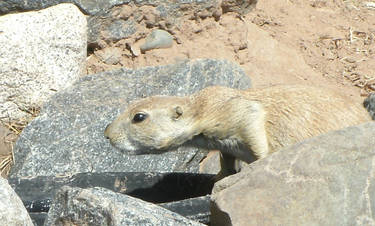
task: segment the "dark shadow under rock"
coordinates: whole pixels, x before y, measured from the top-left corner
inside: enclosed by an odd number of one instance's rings
[[[23,201],[28,211],[36,224],[40,225],[46,215],[42,213],[48,212],[51,202],[56,191],[65,185],[82,188],[102,187],[116,192],[125,194],[153,203],[163,203],[161,206],[188,218],[203,223],[208,223],[209,217],[209,196],[205,196],[211,193],[213,185],[212,175],[204,174],[178,173],[119,173],[83,173],[68,177],[63,177],[41,176],[33,178],[23,179],[10,179],[9,182],[19,196]]]
[[[129,195],[150,202],[157,203],[161,203],[186,199],[210,194],[213,185],[212,174],[176,173],[155,173],[113,172],[104,172],[102,173],[82,173],[71,176],[62,177],[42,176],[32,178],[16,179],[9,179],[9,183],[24,202],[27,201],[52,199],[56,190],[65,185],[75,187],[85,188],[96,187],[101,187],[109,189],[113,191]],[[42,207],[34,207],[35,208],[44,208]]]

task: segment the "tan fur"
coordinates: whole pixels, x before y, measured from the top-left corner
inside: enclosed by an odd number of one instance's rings
[[[302,86],[276,86],[263,89],[253,89],[244,91],[221,87],[208,87],[190,96],[184,97],[175,97],[155,96],[136,101],[129,106],[127,110],[106,128],[105,133],[113,145],[121,150],[136,154],[151,153],[159,153],[181,145],[190,145],[220,150],[224,156],[221,160],[222,170],[219,177],[223,177],[234,172],[234,158],[239,159],[249,163],[258,158],[263,158],[275,151],[303,140],[333,130],[334,130],[372,120],[364,108],[348,99],[332,91],[318,88]],[[136,123],[132,121],[135,114],[140,112],[148,115],[144,121]]]

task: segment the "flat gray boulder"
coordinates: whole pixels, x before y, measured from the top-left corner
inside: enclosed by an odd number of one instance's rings
[[[72,4],[62,4],[36,12],[30,12],[6,15],[0,17],[0,114],[0,118],[9,118],[13,119],[28,118],[30,109],[40,107],[49,97],[53,95],[58,91],[67,87],[79,78],[83,73],[85,69],[87,36],[87,22],[85,17],[77,7]]]
[[[107,189],[98,187],[86,189],[74,188],[65,186],[57,193],[52,206],[48,213],[48,217],[44,226],[83,225],[90,223],[90,225],[103,225],[126,226],[159,225],[163,226],[184,225],[203,225],[203,224],[190,220],[178,214],[151,203],[146,202],[139,199],[111,191]]]
[[[177,151],[156,155],[145,155],[131,156],[124,154],[112,147],[104,137],[103,132],[105,128],[126,106],[129,101],[142,97],[159,94],[166,95],[185,95],[193,93],[207,86],[214,85],[220,85],[243,89],[251,88],[250,79],[241,68],[227,61],[207,59],[203,60],[187,61],[172,65],[142,68],[137,70],[123,69],[86,76],[67,89],[56,94],[49,102],[45,104],[39,116],[24,129],[14,148],[15,162],[9,177],[16,178],[42,176],[69,175],[84,172],[198,172],[199,163],[206,153],[193,148],[181,148]]]
[[[25,208],[21,200],[13,190],[6,180],[0,176],[0,219],[1,225],[15,225],[32,226],[33,224],[30,217]]]
[[[375,205],[375,121],[357,126],[347,128],[310,139],[275,153],[265,159],[254,162],[238,174],[228,177],[215,184],[211,212],[211,225],[375,225],[374,209]]]

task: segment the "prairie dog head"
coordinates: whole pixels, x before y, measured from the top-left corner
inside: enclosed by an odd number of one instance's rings
[[[192,114],[189,108],[189,101],[188,97],[154,96],[139,100],[129,105],[128,109],[119,116],[110,124],[106,127],[104,134],[110,141],[113,146],[121,150],[130,154],[160,153],[168,149],[179,145],[191,138],[189,130],[191,129],[191,118]]]

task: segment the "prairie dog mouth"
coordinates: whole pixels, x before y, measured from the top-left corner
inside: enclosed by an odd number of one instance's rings
[[[156,149],[148,147],[140,146],[141,145],[135,146],[131,144],[125,144],[121,142],[117,142],[116,140],[110,140],[111,145],[121,152],[121,153],[129,155],[137,155],[156,154],[161,154],[168,151],[169,150]]]

